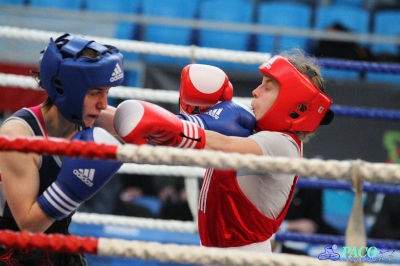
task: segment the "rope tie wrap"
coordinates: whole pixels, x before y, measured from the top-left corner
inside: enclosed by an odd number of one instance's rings
[[[360,169],[363,164],[361,160],[352,161],[351,172],[352,187],[355,194],[352,209],[346,230],[345,237],[345,242],[346,246],[355,247],[358,251],[360,247],[365,247],[367,242],[366,239],[366,231],[364,221],[364,217],[362,197],[363,188],[363,178],[360,174]],[[351,265],[362,265],[362,262],[356,262]],[[365,253],[364,249],[362,253]]]

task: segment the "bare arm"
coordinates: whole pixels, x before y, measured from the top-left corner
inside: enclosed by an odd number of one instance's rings
[[[249,154],[262,155],[262,152],[259,146],[256,142],[249,138],[241,137],[226,136],[216,132],[206,130],[206,142],[205,149],[212,150],[216,150],[226,152],[235,152],[245,154]]]
[[[6,152],[0,152],[0,165],[2,178],[2,182],[6,198],[12,213],[21,231],[43,232],[55,221],[48,217],[42,210],[37,203],[38,192],[40,183],[38,166],[40,162],[40,157],[38,154],[30,153]],[[32,136],[28,129],[21,123],[13,121],[8,121],[0,130],[0,135],[6,135],[11,137],[20,136]]]

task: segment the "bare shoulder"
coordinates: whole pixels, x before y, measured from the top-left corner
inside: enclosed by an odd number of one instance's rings
[[[33,153],[25,153],[7,152],[3,151],[5,152],[0,152],[0,160],[2,176],[3,180],[5,176],[19,176],[21,177],[28,176],[27,172],[32,171],[32,169],[37,169],[40,162],[40,155]],[[33,132],[30,128],[23,120],[17,119],[9,119],[1,126],[0,131],[0,136],[17,137],[30,137],[35,136]]]
[[[0,128],[0,135],[15,136],[33,136],[33,133],[23,121],[18,119],[10,119],[5,122]]]

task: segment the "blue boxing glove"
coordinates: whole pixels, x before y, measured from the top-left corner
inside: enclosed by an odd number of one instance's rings
[[[63,157],[62,166],[57,178],[44,192],[43,194],[38,197],[37,201],[42,210],[51,218],[58,220],[65,218],[75,211],[80,204],[91,197],[109,181],[122,165],[122,163],[117,161],[97,160],[82,158],[75,158]],[[114,145],[120,145],[119,141],[102,128],[90,128],[90,129],[79,131],[71,140],[93,141],[99,143]]]
[[[177,116],[181,119],[190,121],[197,124],[204,129],[209,130],[215,131],[228,136],[235,136],[246,137],[252,134],[255,126],[256,120],[254,115],[249,108],[244,105],[230,101],[223,101],[213,106],[204,113],[203,114],[193,115],[178,114]]]

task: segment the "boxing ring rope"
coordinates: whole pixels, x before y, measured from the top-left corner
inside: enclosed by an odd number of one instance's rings
[[[345,238],[336,238],[332,236],[320,236],[316,235],[312,236],[296,235],[291,234],[287,235],[278,233],[276,236],[276,240],[281,241],[288,240],[287,237],[293,241],[304,241],[310,243],[334,243],[341,244],[345,242]],[[378,118],[381,119],[392,120],[396,120],[398,116],[395,111],[386,112],[385,110],[378,110],[378,112],[376,111],[369,112],[369,117],[375,117],[377,112],[379,114]],[[186,177],[190,176],[195,177],[193,171],[181,167],[180,171],[177,172],[175,168],[171,170],[175,173],[173,175],[183,175]],[[147,94],[148,100],[154,100],[154,95],[157,94],[162,95],[161,99],[165,102],[165,95],[161,92],[148,89]],[[360,244],[355,243],[359,246],[363,245],[362,243],[378,245],[389,244],[378,240],[374,241],[365,239],[365,241],[361,240]],[[172,93],[170,92],[165,92],[171,96],[171,101],[176,102],[178,97],[177,92]],[[150,169],[154,169],[154,167],[148,168],[150,167],[146,166],[140,171],[150,174],[148,171]],[[123,92],[125,91],[132,90],[128,88],[122,88],[122,95],[119,97],[124,97],[128,96]],[[357,117],[365,117],[362,115],[360,115],[360,110],[357,112],[350,110],[354,115],[355,112]],[[200,168],[196,173],[197,176],[201,176],[204,170]],[[157,169],[155,174],[160,172],[167,173],[166,169],[160,170],[162,169]],[[133,171],[137,171],[138,165],[130,165],[134,170]],[[195,224],[191,223],[190,227],[197,229]],[[354,234],[356,236],[360,236],[364,234],[359,232]],[[391,243],[390,242],[390,246],[398,247],[398,245]],[[18,79],[18,76],[11,76],[11,79]],[[129,172],[127,173],[132,173],[132,169],[128,170],[124,169]],[[10,83],[7,78],[7,81],[4,82],[8,84]],[[345,115],[347,112],[341,112]],[[125,164],[124,166],[129,166],[129,164]],[[359,237],[353,238],[351,239],[358,239]],[[249,100],[250,99],[242,98],[245,100]],[[190,171],[190,175],[186,174]],[[22,85],[23,86],[29,87],[30,86]],[[177,224],[182,228],[184,227]],[[137,96],[133,98],[139,98]],[[159,223],[163,223],[160,220]],[[334,242],[328,242],[330,241],[336,241]],[[114,88],[117,89],[121,89],[121,88]],[[33,80],[30,78],[31,82]],[[385,113],[389,113],[388,115]],[[146,92],[145,95],[146,98]]]
[[[271,54],[267,53],[253,52],[199,47],[194,45],[186,46],[166,44],[152,43],[142,41],[114,39],[110,38],[105,38],[94,36],[85,36],[94,39],[100,43],[105,43],[116,46],[122,51],[178,57],[188,58],[193,60],[202,59],[250,64],[262,64],[270,58]],[[331,59],[322,59],[318,60],[323,67],[327,68],[351,70],[365,71],[379,73],[400,73],[400,64],[356,61]],[[0,26],[0,38],[4,38],[26,40],[47,43],[50,37],[58,36],[63,34],[63,32],[56,32],[23,28],[6,26]]]
[[[151,220],[143,219],[133,220],[125,218],[122,222],[116,223],[119,225],[140,227],[156,229],[170,230],[192,232],[196,232],[196,225],[192,222],[182,223],[175,221],[170,222]],[[204,170],[201,168],[194,168],[198,171],[195,173],[190,169],[181,166],[181,171],[176,171],[179,167],[175,167],[168,169],[168,166],[160,166],[161,170],[154,167],[148,167],[148,165],[136,165],[126,164],[122,167],[129,167],[133,169],[124,169],[128,173],[136,172],[141,173],[152,174],[152,172],[148,170],[153,169],[155,175],[161,173],[165,175],[178,175],[186,176],[189,172],[193,175],[201,176]],[[331,243],[341,243],[345,242],[342,238],[338,238],[325,236],[314,236],[294,235],[292,234],[288,236],[294,241],[303,241],[311,243],[329,243],[329,241],[336,241]],[[100,149],[92,147],[95,151],[103,151],[99,156],[90,151],[86,153],[89,159],[92,155],[99,158],[113,158],[112,153],[114,152],[106,152],[111,149],[105,149],[104,146]],[[66,152],[66,154],[79,154],[81,150],[85,151],[88,149],[83,149],[77,145],[73,145],[72,152],[70,152],[66,146],[62,145],[61,150]],[[82,219],[91,223],[100,224],[92,219],[80,218],[83,214],[78,213],[74,216],[78,223],[82,223]],[[106,219],[103,215],[101,219],[103,224],[115,224],[118,218],[114,217]],[[343,188],[345,185],[347,189],[350,189],[350,184],[337,183],[330,182],[330,187]],[[312,183],[320,187],[316,181],[305,179],[299,179],[299,185],[305,182]],[[42,148],[38,149],[42,152],[54,151],[54,144],[49,144],[50,149]],[[276,240],[287,240],[284,234],[279,234],[278,232]],[[376,240],[368,240],[367,243],[383,244],[384,242]],[[380,189],[383,191],[394,190],[389,185]],[[379,191],[379,190],[370,185],[369,187],[369,191]],[[19,147],[23,147],[22,142],[20,141],[15,141]],[[40,147],[36,139],[33,147]],[[0,149],[3,149],[3,142],[0,141]],[[391,243],[385,243],[397,247],[400,246],[392,243]],[[13,149],[13,146],[8,146],[7,149]],[[304,175],[310,175],[310,172],[305,172]],[[384,164],[384,166],[396,166],[394,165]],[[138,167],[142,168],[138,171],[134,169]],[[29,151],[29,149],[21,148],[22,150]],[[286,165],[285,161],[282,165]],[[348,172],[347,168],[344,172]],[[164,154],[170,154],[169,152]],[[195,157],[199,157],[196,154]],[[210,157],[207,154],[206,157]],[[80,144],[79,142],[75,144]]]
[[[181,149],[170,147],[163,147],[147,145],[138,146],[131,144],[127,144],[119,146],[102,144],[97,144],[92,142],[66,141],[54,138],[45,139],[36,137],[28,138],[9,138],[4,136],[0,138],[0,151],[6,151],[33,152],[43,154],[61,155],[72,157],[82,157],[96,159],[104,159],[117,160],[124,163],[195,166],[206,168],[229,169],[242,169],[254,172],[280,172],[290,174],[298,174],[302,176],[314,176],[332,178],[339,180],[352,180],[352,172],[355,168],[358,172],[358,176],[364,181],[389,183],[396,184],[400,184],[400,166],[395,164],[377,163],[371,163],[359,160],[346,161],[297,158],[275,157],[259,156],[248,154],[230,153],[226,153],[218,151],[202,150]]]
[[[311,159],[302,158],[298,159],[283,158],[277,157],[271,158],[263,156],[246,155],[200,150],[183,150],[167,147],[139,146],[127,144],[121,146],[101,144],[97,144],[92,142],[70,141],[61,140],[54,138],[45,139],[36,137],[32,138],[16,138],[0,137],[0,150],[5,151],[34,152],[43,154],[64,155],[72,157],[81,157],[97,159],[111,159],[126,162],[177,165],[194,165],[202,167],[226,169],[244,169],[258,172],[269,171],[280,171],[286,173],[296,173],[306,176],[317,176],[322,177],[327,175],[339,178],[351,179],[356,195],[349,221],[345,241],[346,245],[360,247],[366,245],[365,228],[358,221],[363,221],[362,205],[361,200],[362,182],[366,180],[373,181],[381,180],[397,183],[400,177],[400,166],[384,164],[364,162],[360,160],[352,161],[343,161]]]
[[[171,45],[130,40],[124,40],[85,35],[86,37],[96,39],[97,42],[104,43],[118,47],[121,51],[141,53],[146,53],[176,57],[180,57],[194,59],[206,59],[220,61],[226,61],[249,64],[260,64],[268,60],[272,56],[268,53],[235,51],[222,49],[207,48],[199,47],[194,45],[190,46]],[[55,32],[7,26],[0,26],[0,38],[4,38],[26,40],[47,43],[51,37],[63,35],[63,32]]]
[[[343,70],[356,70],[362,72],[386,73],[400,74],[400,64],[394,63],[380,63],[376,62],[356,61],[349,60],[331,59],[320,59],[318,60],[322,67],[327,68]]]
[[[348,262],[330,261],[321,261],[315,258],[303,256],[299,260],[299,256],[288,254],[269,254],[228,249],[207,248],[196,246],[169,244],[163,244],[155,242],[133,241],[118,239],[83,237],[69,235],[67,236],[58,234],[48,235],[37,233],[36,234],[24,232],[18,233],[6,230],[1,232],[0,237],[0,243],[7,246],[15,248],[34,248],[42,250],[48,250],[60,252],[71,253],[81,252],[109,257],[114,257],[139,258],[145,260],[157,260],[163,262],[173,262],[195,264],[213,264],[217,263],[220,265],[252,265],[256,266],[269,265],[281,266],[294,265],[308,266],[333,265],[348,265]],[[388,264],[372,263],[365,263],[362,265],[372,265],[383,266]]]
[[[178,175],[197,178],[201,176],[205,168],[236,169],[245,169],[253,171],[276,171],[331,179],[351,181],[351,185],[356,194],[355,201],[346,234],[346,239],[336,239],[337,243],[359,246],[369,243],[365,238],[365,228],[355,228],[355,222],[363,218],[360,208],[361,204],[356,202],[363,188],[362,182],[399,184],[400,168],[396,165],[370,163],[358,160],[350,161],[320,160],[316,159],[260,158],[252,156],[205,151],[179,150],[173,148],[129,145],[100,147],[86,143],[71,143],[52,139],[44,140],[37,138],[20,138],[10,139],[0,137],[0,150],[12,150],[78,157],[110,159],[126,162],[120,171],[149,173],[149,166],[142,164],[161,165],[153,172],[167,174],[171,171]],[[237,250],[233,252],[227,250],[227,258],[224,250],[214,251],[197,247],[187,247],[175,245],[169,250],[170,245],[156,244],[137,241],[126,241],[105,239],[99,238],[98,243],[104,243],[104,252],[99,248],[101,255],[133,256],[138,258],[180,262],[182,258],[191,262],[190,258],[184,258],[187,253],[192,258],[203,251],[207,253],[195,259],[192,263],[229,263],[263,265],[268,262],[280,265],[321,265],[321,261],[314,259],[299,262],[296,255],[291,262],[285,253],[283,262],[278,259],[280,254],[267,255],[262,254],[259,261],[257,256],[244,256],[240,262],[228,259],[236,256]],[[186,57],[192,59],[205,59],[253,64],[260,64],[270,58],[271,54],[251,52],[240,52],[191,46],[179,46],[93,37],[99,42],[108,43],[128,52],[149,53],[177,57]],[[178,103],[178,92],[126,87],[117,87],[110,91],[109,96],[122,99],[131,98],[159,102]],[[400,65],[325,59],[320,61],[323,67],[341,69],[389,73],[400,73]],[[398,121],[400,116],[399,111],[335,105],[331,107],[337,115]],[[46,43],[50,37],[61,35],[63,33],[0,26],[0,37],[36,41]],[[9,86],[30,89],[37,89],[37,83],[30,77],[0,73],[0,86]],[[197,230],[193,222],[184,224],[177,222],[173,225],[164,225],[165,222],[155,220],[153,224],[142,219],[141,223],[165,229],[169,226],[172,231],[178,226],[183,230]],[[332,243],[332,238],[325,239],[316,235],[312,237],[293,234],[288,234],[289,238],[307,240],[313,243]],[[200,248],[193,253],[186,251],[173,258],[171,254],[180,249]],[[234,100],[249,105],[250,99],[234,97]],[[30,237],[35,238],[36,234],[22,235],[25,240]],[[75,222],[84,214],[79,212],[74,217]],[[276,234],[276,239],[285,239],[285,235]],[[114,251],[112,246],[121,246],[120,250]],[[17,234],[10,239],[18,239]],[[332,265],[326,260],[324,265]],[[200,258],[205,258],[212,259],[204,261]],[[256,258],[249,262],[248,258]],[[320,181],[322,186],[328,186]],[[19,241],[25,245],[25,241]]]
[[[178,103],[179,95],[177,91],[164,90],[122,86],[118,86],[109,91],[109,97],[120,99],[137,99],[154,102],[173,103]],[[335,116],[342,116],[372,119],[378,120],[395,121],[400,121],[400,111],[396,110],[392,110],[375,108],[371,108],[348,106],[343,106],[332,104],[331,109],[335,112]],[[0,73],[0,86],[8,86],[16,88],[20,88],[38,90],[43,90],[38,88],[36,81],[32,77],[21,75],[8,74]],[[244,104],[250,107],[251,98],[247,97],[233,97],[233,100]]]
[[[75,223],[105,226],[118,226],[135,228],[167,231],[185,233],[197,233],[197,229],[196,225],[189,221],[164,220],[160,219],[133,217],[101,214],[92,213],[78,212],[73,216],[73,220]],[[277,232],[272,239],[278,241],[285,241],[306,242],[312,244],[330,244],[334,243],[340,245],[344,245],[346,237],[340,236],[317,234],[309,234],[289,232],[281,233],[282,232]],[[378,246],[387,245],[389,248],[400,249],[400,242],[398,241],[383,240],[377,239],[367,239],[367,246]]]

